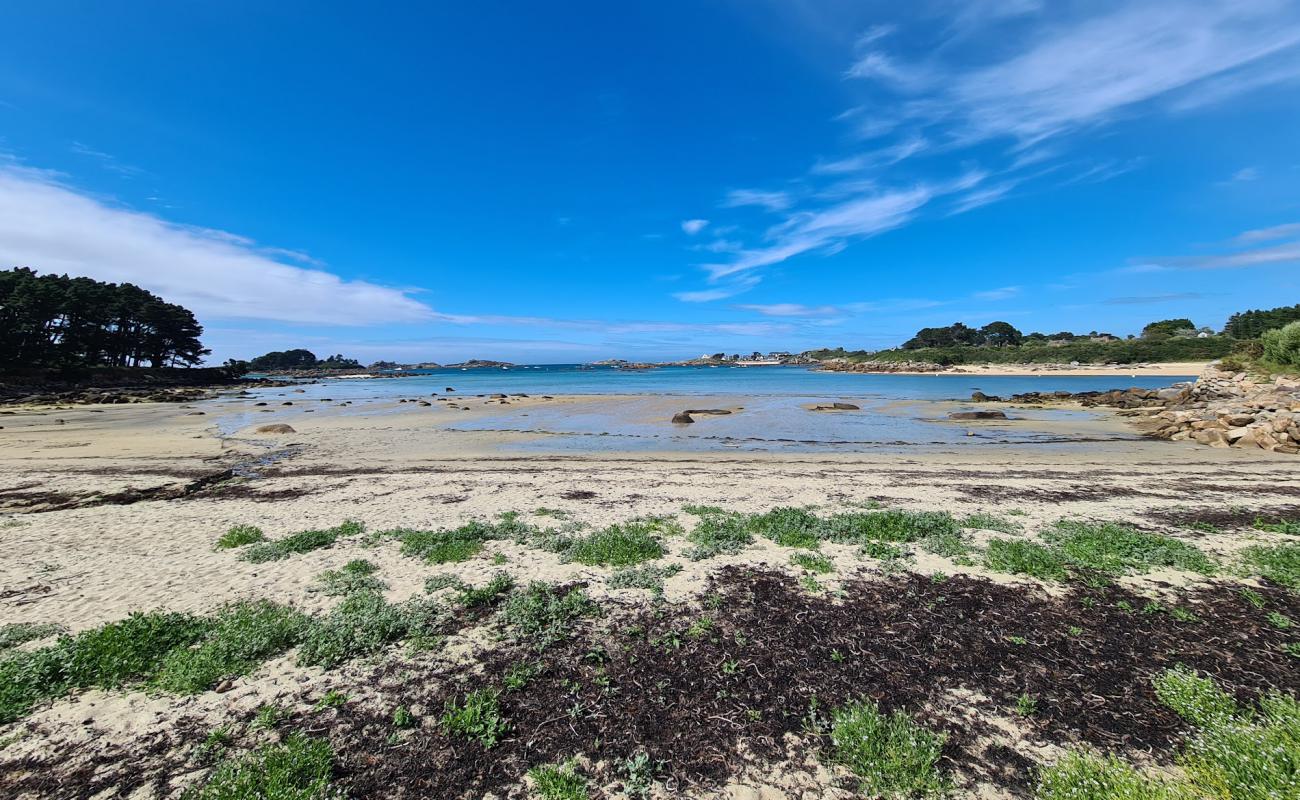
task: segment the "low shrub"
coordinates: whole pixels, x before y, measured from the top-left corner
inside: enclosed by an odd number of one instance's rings
[[[163,659],[153,680],[154,684],[164,690],[182,694],[195,693],[211,689],[222,679],[247,674],[267,659],[293,647],[311,623],[309,618],[292,608],[261,600],[230,605],[218,612],[204,638],[193,646],[174,649]]]
[[[662,557],[666,552],[657,534],[666,529],[665,520],[653,518],[618,524],[570,541],[562,553],[564,559],[588,565],[611,566],[627,566]]]
[[[528,775],[532,782],[534,791],[541,800],[586,800],[588,797],[587,780],[576,772],[576,765],[573,761],[563,764],[550,764],[537,766],[528,771]]]
[[[1262,546],[1258,545],[1245,548],[1241,554],[1244,566],[1250,574],[1258,575],[1293,590],[1300,590],[1300,543],[1287,543],[1271,546]]]
[[[1035,542],[1018,539],[993,539],[988,542],[984,562],[987,567],[996,571],[1014,574],[1025,574],[1045,580],[1063,580],[1067,577],[1066,562],[1060,551]]]
[[[376,564],[364,559],[357,559],[349,562],[339,569],[324,571],[318,578],[319,589],[325,594],[333,596],[345,595],[359,591],[381,591],[387,588],[386,584],[374,575],[379,570]]]

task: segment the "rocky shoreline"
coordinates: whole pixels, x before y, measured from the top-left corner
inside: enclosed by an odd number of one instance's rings
[[[1130,415],[1148,417],[1154,428],[1148,432],[1151,437],[1173,441],[1191,441],[1208,446],[1224,448],[1256,449],[1287,454],[1300,454],[1300,377],[1255,378],[1244,372],[1223,371],[1212,365],[1195,382],[1157,390],[1135,389],[1074,393],[1063,392],[1018,394],[1006,399],[1010,403],[1039,405],[1056,402],[1074,402],[1087,407],[1120,408]],[[1002,402],[1002,398],[977,392],[971,397],[973,402]]]

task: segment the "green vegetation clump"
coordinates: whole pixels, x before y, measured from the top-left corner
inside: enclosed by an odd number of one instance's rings
[[[779,507],[765,513],[749,515],[744,523],[751,532],[769,539],[783,546],[799,548],[814,549],[820,547],[822,521],[808,510],[792,507]]]
[[[1041,773],[1037,800],[1096,800],[1125,799],[1190,800],[1194,798],[1223,798],[1230,800],[1297,796],[1297,777],[1300,773],[1300,705],[1293,696],[1273,692],[1258,699],[1258,709],[1242,708],[1213,681],[1181,666],[1164,672],[1154,680],[1157,697],[1194,727],[1194,733],[1178,758],[1183,775],[1170,781],[1147,777],[1115,758],[1072,753]]]
[[[1252,574],[1261,576],[1280,585],[1296,590],[1300,590],[1300,543],[1287,543],[1273,546],[1252,546],[1242,550],[1242,559],[1245,567]]]
[[[528,771],[528,776],[532,780],[534,793],[542,800],[586,800],[588,793],[586,779],[576,772],[576,764],[571,761],[564,764],[550,764],[537,766]]]
[[[281,539],[252,544],[241,552],[240,558],[251,563],[261,563],[288,558],[293,555],[333,546],[339,539],[364,534],[364,527],[360,522],[347,521],[333,528],[303,531],[291,534]]]
[[[514,579],[504,572],[499,572],[484,586],[480,588],[466,586],[461,588],[456,597],[456,602],[467,608],[479,607],[493,604],[504,595],[514,589],[515,585]]]
[[[946,512],[917,512],[893,510],[852,512],[835,515],[826,520],[824,527],[824,538],[837,542],[862,544],[867,541],[880,541],[910,543],[937,536],[960,535],[960,527],[955,519]]]
[[[400,539],[402,554],[423,559],[431,563],[450,563],[468,560],[481,552],[486,541],[513,539],[525,540],[537,532],[536,528],[520,521],[514,512],[505,515],[497,522],[472,521],[453,529],[430,530],[398,529],[384,532],[381,536]]]
[[[1201,574],[1213,574],[1216,565],[1206,554],[1189,544],[1165,535],[1144,532],[1111,522],[1062,521],[1042,536],[1045,543],[1022,540],[993,539],[989,542],[985,555],[985,565],[991,569],[1014,574],[1026,574],[1045,580],[1063,581],[1072,573],[1093,574],[1112,577],[1144,572],[1159,567],[1172,567]]]
[[[263,531],[255,526],[242,524],[233,526],[216,541],[215,549],[230,549],[265,541],[266,537]]]
[[[695,527],[687,536],[688,540],[696,546],[686,554],[693,560],[700,560],[723,554],[737,553],[751,545],[754,540],[753,534],[747,525],[746,516],[712,507],[688,507],[688,512],[701,517]]]
[[[429,598],[417,598],[402,604],[390,604],[377,592],[361,591],[350,594],[324,618],[314,622],[304,633],[298,657],[299,663],[329,668],[352,658],[376,653],[391,643],[410,638],[420,641],[433,637],[442,617],[441,609]]]
[[[1280,366],[1293,368],[1300,367],[1300,321],[1296,321],[1279,328],[1264,331],[1260,336],[1264,360]]]
[[[1045,335],[1042,340],[1028,338],[1019,346],[992,347],[959,344],[950,346],[887,350],[845,354],[853,361],[871,360],[888,362],[915,361],[947,365],[998,363],[1067,363],[1075,361],[1089,364],[1211,361],[1230,355],[1237,341],[1228,336],[1190,337],[1176,337],[1160,340],[1141,339],[1104,341],[1086,338],[1049,344]]]
[[[1080,751],[1070,751],[1051,767],[1042,772],[1035,797],[1039,800],[1190,800],[1164,781],[1144,776],[1130,765],[1112,756],[1102,756]]]
[[[136,613],[123,620],[70,636],[62,636],[56,644],[30,652],[15,652],[0,660],[0,725],[24,716],[37,702],[63,696],[77,688],[117,688],[129,682],[145,679],[154,674],[172,651],[200,642],[211,628],[211,621],[191,615],[171,612]]]
[[[680,527],[674,521],[657,518],[647,518],[614,525],[571,541],[561,554],[565,559],[588,565],[611,566],[622,567],[660,558],[666,553],[658,535],[664,532],[681,532]]]
[[[995,515],[984,513],[969,515],[958,523],[964,528],[995,531],[1008,534],[1018,533],[1023,529],[1020,524]]]
[[[508,729],[509,725],[501,716],[498,690],[480,689],[465,695],[462,700],[450,699],[446,703],[443,715],[440,722],[449,735],[477,741],[486,749],[491,749]]]
[[[902,712],[884,716],[872,702],[860,702],[837,710],[832,717],[830,735],[832,760],[849,768],[860,778],[860,791],[866,796],[888,798],[937,798],[947,796],[951,790],[949,781],[937,768],[945,738],[944,734],[928,731]]]
[[[566,590],[541,582],[533,582],[523,589],[514,591],[507,599],[499,613],[499,618],[517,638],[531,640],[536,649],[541,650],[567,638],[578,619],[599,613],[599,606],[578,587]]]
[[[330,788],[330,781],[333,765],[333,754],[328,741],[293,733],[280,744],[268,744],[239,758],[221,762],[202,785],[184,793],[183,800],[317,800],[340,796]]]
[[[152,683],[164,690],[180,694],[195,693],[211,689],[222,679],[247,674],[267,659],[293,647],[310,624],[310,618],[291,608],[262,600],[229,605],[218,612],[202,640],[192,647],[180,647],[169,652],[160,664]]]
[[[1260,338],[1266,331],[1283,327],[1292,322],[1300,321],[1300,304],[1289,307],[1282,307],[1266,310],[1253,310],[1235,313],[1227,319],[1223,332],[1240,340]]]
[[[332,596],[346,595],[358,591],[381,591],[387,588],[386,584],[374,575],[379,570],[376,564],[364,559],[357,559],[349,562],[339,569],[325,571],[318,577],[318,583],[322,592]]]
[[[1066,562],[1061,551],[1035,542],[1018,539],[993,539],[988,542],[984,562],[987,567],[996,571],[1014,574],[1025,574],[1044,580],[1063,580],[1067,577]]]
[[[1253,524],[1253,528],[1266,532],[1280,534],[1300,536],[1300,520],[1294,519],[1277,519],[1272,522],[1267,521],[1262,518],[1257,518]]]
[[[61,633],[65,630],[61,625],[50,623],[11,623],[0,626],[0,654],[7,650],[20,646],[28,642],[40,640]]]
[[[833,562],[827,557],[819,554],[811,553],[794,553],[790,559],[791,563],[811,572],[821,574],[826,574],[832,572],[834,568]]]
[[[662,595],[664,580],[682,571],[681,565],[671,564],[666,566],[652,565],[645,565],[634,567],[626,567],[616,571],[606,580],[606,584],[609,588],[616,589],[635,588],[648,590],[657,595]]]
[[[1139,531],[1116,523],[1107,522],[1099,523],[1071,521],[1057,522],[1055,531],[1045,534],[1044,538],[1059,547],[1070,564],[1077,568],[1092,570],[1110,575],[1122,575],[1146,571],[1158,567],[1171,567],[1202,574],[1212,574],[1216,566],[1203,552],[1191,545],[1169,536]]]
[[[483,550],[484,538],[480,535],[475,522],[457,529],[433,531],[411,530],[402,530],[395,532],[401,543],[401,553],[408,556],[420,558],[429,563],[451,563],[469,560]]]

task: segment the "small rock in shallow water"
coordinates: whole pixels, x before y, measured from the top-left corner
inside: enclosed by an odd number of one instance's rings
[[[962,412],[953,412],[948,415],[948,418],[954,420],[971,420],[994,419],[1008,419],[1005,413],[1000,411],[966,411]]]
[[[281,423],[279,424],[271,424],[259,426],[256,430],[257,433],[282,434],[291,434],[297,432],[289,425]]]

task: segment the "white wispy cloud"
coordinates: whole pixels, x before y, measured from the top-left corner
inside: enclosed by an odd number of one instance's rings
[[[294,266],[277,259],[285,251],[263,250],[249,239],[221,231],[174,224],[153,215],[113,205],[68,186],[51,173],[11,166],[0,166],[0,250],[8,265],[29,266],[43,272],[66,273],[110,281],[134,283],[193,310],[201,318],[236,318],[344,325],[426,321],[434,318],[434,311],[404,291],[361,281],[349,281],[327,271]]]
[[[1243,244],[1248,244],[1292,237],[1300,237],[1300,222],[1295,222],[1246,231],[1236,237],[1234,241]]]
[[[813,174],[829,175],[858,172],[870,169],[878,169],[898,163],[924,151],[931,145],[926,139],[920,136],[912,136],[892,145],[879,148],[873,151],[839,159],[818,161],[812,168]]]
[[[705,229],[708,225],[709,221],[705,219],[689,219],[681,222],[680,226],[683,232],[689,235],[696,235]]]
[[[905,64],[878,50],[864,54],[849,72],[852,77],[874,81],[910,98],[901,99],[892,115],[922,125],[944,123],[956,141],[972,142],[1005,137],[1026,144],[1108,120],[1132,107],[1174,93],[1211,78],[1220,78],[1222,97],[1231,96],[1232,72],[1297,46],[1300,34],[1295,5],[1281,0],[1213,0],[1205,2],[1160,1],[1123,4],[1106,13],[1070,24],[1044,24],[1031,37],[1029,46],[1000,61],[982,64]]]
[[[802,318],[835,316],[842,313],[837,307],[828,305],[822,306],[810,306],[793,303],[778,303],[774,304],[745,304],[737,305],[736,308],[774,317],[798,317]]]
[[[1204,294],[1197,292],[1183,292],[1158,295],[1113,297],[1102,301],[1106,305],[1144,305],[1203,298]]]
[[[737,189],[729,192],[723,202],[721,207],[728,208],[751,206],[758,206],[770,211],[782,211],[790,207],[793,201],[788,193],[780,191],[770,191],[747,189]]]
[[[102,168],[126,177],[134,177],[144,174],[144,170],[138,167],[124,163],[114,156],[108,153],[94,149],[80,142],[73,141],[70,148],[73,153],[96,160]]]
[[[1019,295],[1022,288],[1014,285],[991,290],[977,292],[973,293],[972,297],[979,300],[985,300],[990,301],[1008,299]]]

